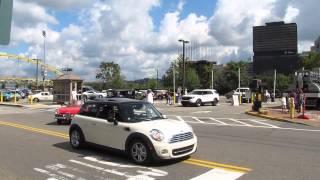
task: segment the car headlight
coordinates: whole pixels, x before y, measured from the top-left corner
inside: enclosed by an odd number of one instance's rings
[[[164,135],[160,130],[154,129],[150,131],[150,135],[154,140],[158,141],[162,141],[164,139]]]

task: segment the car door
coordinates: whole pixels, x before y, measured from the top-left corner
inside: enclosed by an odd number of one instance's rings
[[[113,147],[112,148],[124,150],[125,148],[125,142],[130,132],[128,126],[127,128],[127,123],[121,122],[118,105],[114,104],[106,104],[104,105],[99,107],[98,113],[97,116],[97,125],[96,138],[99,144],[109,147]],[[115,119],[117,123],[113,123]]]

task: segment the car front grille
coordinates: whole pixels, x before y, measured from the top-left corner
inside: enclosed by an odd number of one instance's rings
[[[178,134],[173,136],[170,140],[169,143],[174,143],[184,141],[189,140],[193,138],[193,134],[192,132],[188,132],[186,133]]]
[[[187,146],[182,148],[174,149],[172,150],[172,154],[175,156],[185,154],[193,150],[194,146],[195,145],[189,145],[191,146]]]

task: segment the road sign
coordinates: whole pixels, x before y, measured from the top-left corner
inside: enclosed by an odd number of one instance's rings
[[[0,0],[0,44],[3,45],[8,45],[10,41],[11,26],[12,14],[13,0]]]

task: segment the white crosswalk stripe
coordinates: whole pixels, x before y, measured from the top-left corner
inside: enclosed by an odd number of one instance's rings
[[[184,121],[189,123],[198,124],[206,124],[220,126],[227,126],[242,127],[246,127],[265,128],[281,128],[275,124],[267,123],[266,120],[250,119],[244,119],[226,118],[206,117],[185,116],[167,115],[167,116],[168,118],[175,119],[180,121]]]

